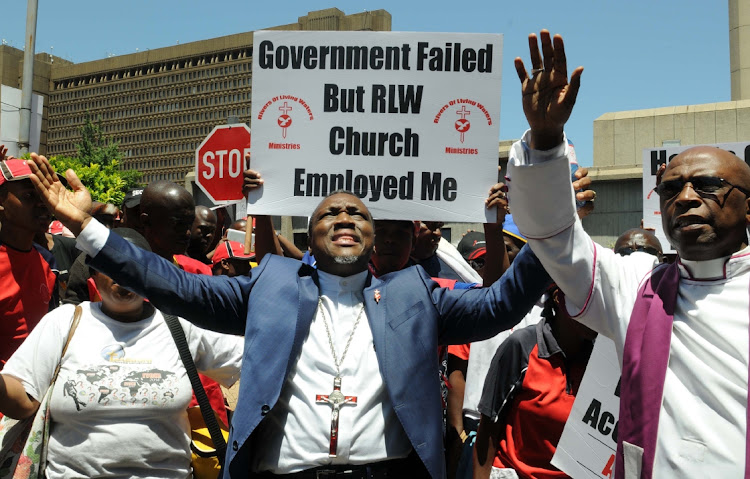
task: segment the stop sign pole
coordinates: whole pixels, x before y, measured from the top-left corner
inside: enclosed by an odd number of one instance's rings
[[[243,180],[243,172],[245,168],[245,156],[250,153],[251,136],[249,127],[244,124],[217,125],[196,149],[196,182],[201,189],[215,205],[223,205],[239,202],[245,198],[242,192]]]

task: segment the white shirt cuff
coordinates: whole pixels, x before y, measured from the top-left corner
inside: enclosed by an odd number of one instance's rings
[[[110,234],[110,230],[94,218],[92,218],[76,239],[76,247],[91,257],[96,256],[104,246]]]
[[[551,150],[541,151],[528,148],[526,142],[529,138],[528,130],[521,139],[512,146],[508,163],[508,198],[515,222],[522,234],[530,239],[545,239],[571,226],[577,219],[574,193],[572,188],[568,155],[569,151],[565,137],[562,143]]]
[[[516,166],[525,165],[540,164],[560,157],[567,156],[567,137],[563,132],[563,141],[555,147],[549,150],[538,150],[532,149],[528,146],[530,139],[530,128],[524,134],[519,142],[513,145],[516,153],[513,159]]]

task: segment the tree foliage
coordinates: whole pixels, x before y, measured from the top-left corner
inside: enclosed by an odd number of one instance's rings
[[[103,166],[107,166],[113,161],[120,161],[122,158],[122,154],[119,149],[119,143],[111,141],[111,139],[104,135],[103,129],[101,125],[101,117],[97,118],[96,122],[93,121],[87,111],[84,120],[84,125],[80,128],[81,142],[76,145],[78,156],[85,164],[98,164]]]
[[[103,133],[100,118],[93,122],[87,112],[85,121],[80,131],[82,137],[81,142],[76,145],[78,152],[78,157],[51,157],[50,162],[55,170],[62,173],[68,169],[75,171],[78,176],[91,193],[93,200],[105,203],[110,203],[120,206],[128,189],[140,186],[141,173],[135,170],[122,171],[118,168],[123,156],[118,143],[113,141]]]

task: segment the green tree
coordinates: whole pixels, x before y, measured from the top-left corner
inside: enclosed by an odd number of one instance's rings
[[[81,131],[82,141],[76,145],[78,152],[78,157],[51,157],[50,162],[57,172],[61,173],[69,169],[75,171],[78,176],[91,193],[93,200],[105,203],[110,203],[120,206],[128,189],[140,186],[141,173],[135,170],[124,171],[119,169],[119,165],[123,156],[119,149],[119,144],[113,141],[103,133],[100,118],[94,123],[87,112]]]
[[[101,117],[97,118],[96,122],[92,121],[90,114],[86,112],[84,120],[84,125],[80,128],[81,138],[81,142],[76,145],[78,156],[85,164],[99,164],[103,166],[107,166],[113,161],[120,161],[122,158],[122,154],[119,149],[119,143],[113,141],[108,137],[104,135],[103,129],[101,123]]]

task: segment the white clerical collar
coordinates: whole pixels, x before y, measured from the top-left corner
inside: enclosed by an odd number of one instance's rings
[[[350,276],[344,277],[335,275],[318,270],[318,274],[321,293],[328,295],[343,292],[361,292],[364,288],[369,272],[366,270]]]
[[[681,276],[685,278],[700,280],[711,280],[722,279],[740,274],[744,272],[749,268],[748,261],[750,257],[750,246],[749,246],[729,256],[709,260],[701,261],[694,261],[683,259],[679,259],[679,265]]]
[[[714,259],[701,261],[688,260],[680,258],[679,265],[681,276],[689,279],[704,280],[721,279],[726,277],[726,264],[729,257],[723,257]]]

